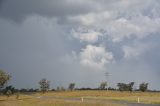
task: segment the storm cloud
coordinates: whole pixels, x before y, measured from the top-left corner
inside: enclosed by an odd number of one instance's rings
[[[159,27],[160,29],[160,2],[157,0],[136,0],[132,1],[122,0],[75,0],[26,0],[0,0],[0,67],[12,75],[12,79],[9,83],[19,88],[24,88],[38,87],[38,81],[44,77],[51,81],[51,87],[63,86],[67,87],[68,83],[75,82],[77,87],[98,87],[100,82],[106,80],[105,76],[105,72],[110,72],[109,81],[109,86],[116,87],[116,83],[121,82],[125,82],[136,81],[136,88],[140,82],[150,82],[150,89],[160,89],[158,84],[160,71],[159,63],[160,57],[160,35]]]

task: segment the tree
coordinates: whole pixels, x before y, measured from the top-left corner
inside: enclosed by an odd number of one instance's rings
[[[139,86],[139,90],[143,92],[145,92],[148,88],[148,83],[143,82],[143,84],[142,82]]]
[[[118,83],[117,86],[119,90],[120,91],[124,91],[126,87],[126,84],[122,83]]]
[[[72,89],[73,91],[75,87],[75,83],[70,83],[68,89],[72,91]]]
[[[28,92],[28,89],[23,88],[18,91],[25,93],[23,92]]]
[[[122,83],[118,83],[117,85],[120,91],[130,91],[131,92],[133,90],[134,82],[130,82],[129,84]]]
[[[56,90],[59,91],[60,91],[60,87],[58,86]]]
[[[107,82],[102,82],[99,87],[99,89],[104,90],[107,85]]]
[[[10,80],[11,76],[7,74],[7,73],[0,69],[0,89],[3,88],[6,83]]]
[[[39,81],[41,91],[44,93],[48,90],[49,90],[50,82],[48,81],[44,78],[41,80],[40,79],[40,83]]]
[[[4,90],[4,94],[5,94],[10,90],[13,95],[15,92],[15,88],[14,87],[10,85],[11,86],[7,86]]]
[[[7,100],[8,98],[9,97],[10,97],[12,93],[11,90],[9,90],[6,92]]]
[[[65,91],[65,88],[62,86],[58,86],[56,90],[59,91]]]
[[[133,90],[134,82],[130,82],[128,85],[128,89],[131,93]]]

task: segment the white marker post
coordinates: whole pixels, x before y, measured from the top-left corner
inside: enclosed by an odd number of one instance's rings
[[[140,98],[138,96],[137,102],[140,103]]]
[[[83,101],[83,97],[81,97],[81,100],[83,104],[84,99]]]

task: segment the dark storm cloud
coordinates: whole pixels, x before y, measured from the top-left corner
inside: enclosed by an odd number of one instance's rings
[[[2,7],[3,3],[5,0],[0,0],[0,10],[1,8]]]
[[[25,18],[29,15],[33,15],[35,14],[44,16],[42,15],[44,15],[48,17],[64,17],[70,15],[82,14],[87,13],[91,11],[94,11],[95,9],[96,8],[91,5],[86,4],[88,3],[82,2],[83,3],[70,2],[66,0],[4,0],[6,1],[2,0],[0,2],[1,3],[0,16],[0,17],[10,19],[17,21],[19,21]]]
[[[57,24],[55,20],[47,20],[43,17],[31,17],[22,22],[24,23],[19,25],[11,23],[6,20],[0,20],[0,51],[1,49],[0,56],[0,68],[3,69],[12,75],[11,84],[17,88],[25,88],[38,87],[38,81],[42,78],[46,78],[51,81],[51,87],[62,86],[67,87],[70,82],[76,82],[78,86],[84,85],[91,82],[92,78],[87,77],[92,73],[94,77],[96,74],[92,72],[88,72],[85,68],[80,67],[75,61],[71,61],[72,57],[69,58],[69,60],[65,59],[65,54],[70,54],[72,50],[80,49],[79,45],[75,42],[71,42],[70,40],[66,40],[67,38],[67,34],[63,28]],[[88,79],[88,81],[85,80]],[[92,84],[95,85],[97,84]]]
[[[160,89],[160,86],[158,85],[160,69],[159,65],[160,43],[159,31],[160,25],[159,4],[159,0],[136,0],[132,1],[124,0],[0,0],[0,67],[12,75],[11,83],[16,87],[21,88],[26,87],[24,88],[38,87],[38,81],[42,78],[46,78],[51,81],[51,87],[62,86],[67,86],[68,83],[75,82],[78,87],[98,87],[99,83],[105,80],[104,72],[107,71],[111,74],[110,79],[109,86],[115,86],[119,82],[125,82],[134,81],[138,84],[144,81],[151,83],[151,88]],[[86,61],[92,63],[89,68],[88,66],[80,63],[87,63]],[[108,57],[114,60],[115,62],[107,61]],[[100,64],[99,68],[95,67],[95,64]],[[19,22],[22,24],[16,24],[13,22]],[[103,61],[96,61],[101,60]]]
[[[2,3],[6,0],[0,0],[0,5],[2,5]]]

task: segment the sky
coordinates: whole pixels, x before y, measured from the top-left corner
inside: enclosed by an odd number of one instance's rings
[[[141,82],[149,82],[149,89],[156,90],[160,90],[159,80],[160,81],[160,35],[160,0],[0,0],[0,68],[9,73],[12,77],[9,83],[17,88],[39,88],[38,82],[43,78],[50,80],[51,88],[55,88],[58,86],[62,86],[67,87],[69,83],[75,82],[77,87],[90,87],[95,88],[99,86],[101,82],[106,81],[108,82],[108,86],[115,87],[117,83],[122,82],[124,83],[135,82],[135,87],[136,89]],[[106,72],[110,73],[108,77],[104,76]]]

